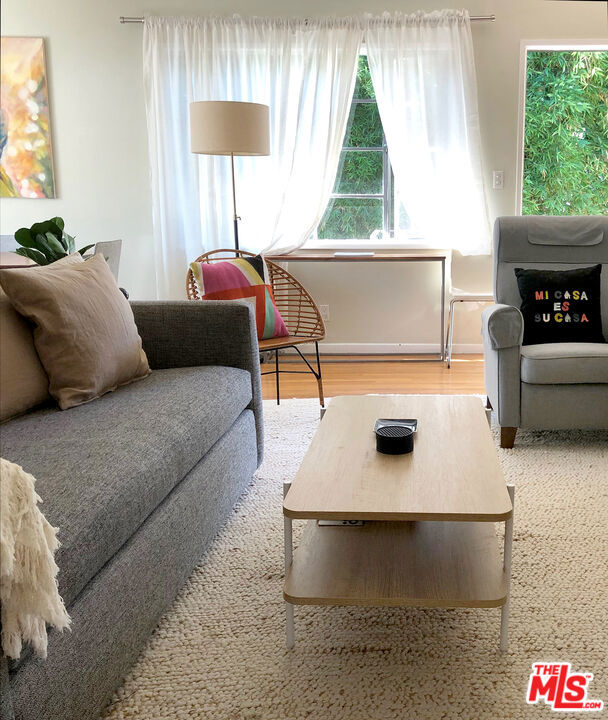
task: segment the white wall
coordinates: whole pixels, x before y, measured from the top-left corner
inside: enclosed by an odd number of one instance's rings
[[[151,297],[153,268],[151,260],[152,231],[145,116],[142,83],[141,25],[119,25],[118,16],[147,14],[188,15],[241,13],[263,15],[344,15],[368,11],[434,9],[464,5],[446,0],[310,0],[304,5],[294,0],[103,0],[2,0],[2,35],[45,36],[52,121],[52,130],[58,198],[54,200],[2,199],[0,233],[11,234],[19,227],[55,215],[63,215],[70,231],[84,244],[122,236],[124,242],[120,281],[136,299]],[[491,217],[515,212],[515,185],[520,39],[596,38],[608,35],[605,4],[601,3],[536,0],[477,0],[468,7],[472,14],[496,14],[496,23],[474,23],[473,30],[477,66],[484,163]],[[366,270],[345,265],[326,267],[308,264],[294,268],[319,303],[330,304],[329,341],[338,343],[371,342],[426,343],[436,341],[437,334],[428,303],[436,303],[437,270],[420,265],[400,266],[367,266]],[[491,290],[491,261],[489,257],[455,258],[452,266],[455,285],[470,290]],[[479,343],[479,310],[459,314],[456,343]],[[505,170],[505,190],[488,189],[492,168]],[[386,307],[391,300],[398,311]]]

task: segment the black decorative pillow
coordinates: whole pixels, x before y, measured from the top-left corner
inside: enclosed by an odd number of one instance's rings
[[[524,345],[548,343],[575,342],[605,342],[602,331],[600,295],[600,282],[602,266],[599,264],[591,267],[561,271],[539,270],[515,268],[515,272],[522,301],[521,310],[524,320]]]

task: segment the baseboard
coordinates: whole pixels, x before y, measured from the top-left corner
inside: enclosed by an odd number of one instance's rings
[[[436,354],[440,352],[439,343],[334,343],[320,342],[319,347],[321,355],[377,355],[404,354]],[[482,344],[461,344],[453,344],[453,354],[480,354],[484,351]],[[306,344],[298,346],[304,354],[314,353],[314,344]],[[292,347],[285,351],[292,354],[296,352]]]

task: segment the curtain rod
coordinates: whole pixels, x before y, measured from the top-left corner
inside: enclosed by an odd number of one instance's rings
[[[139,17],[120,16],[119,21],[122,24],[143,24],[145,19],[143,16]],[[494,22],[496,18],[494,14],[489,15],[470,16],[470,21],[487,21]]]

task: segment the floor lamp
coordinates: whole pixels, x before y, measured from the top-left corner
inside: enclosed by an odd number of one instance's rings
[[[238,221],[234,167],[234,156],[264,156],[270,154],[269,139],[269,106],[256,103],[226,101],[202,101],[190,103],[190,136],[192,153],[214,155],[229,155],[231,159],[235,249],[239,250]]]

